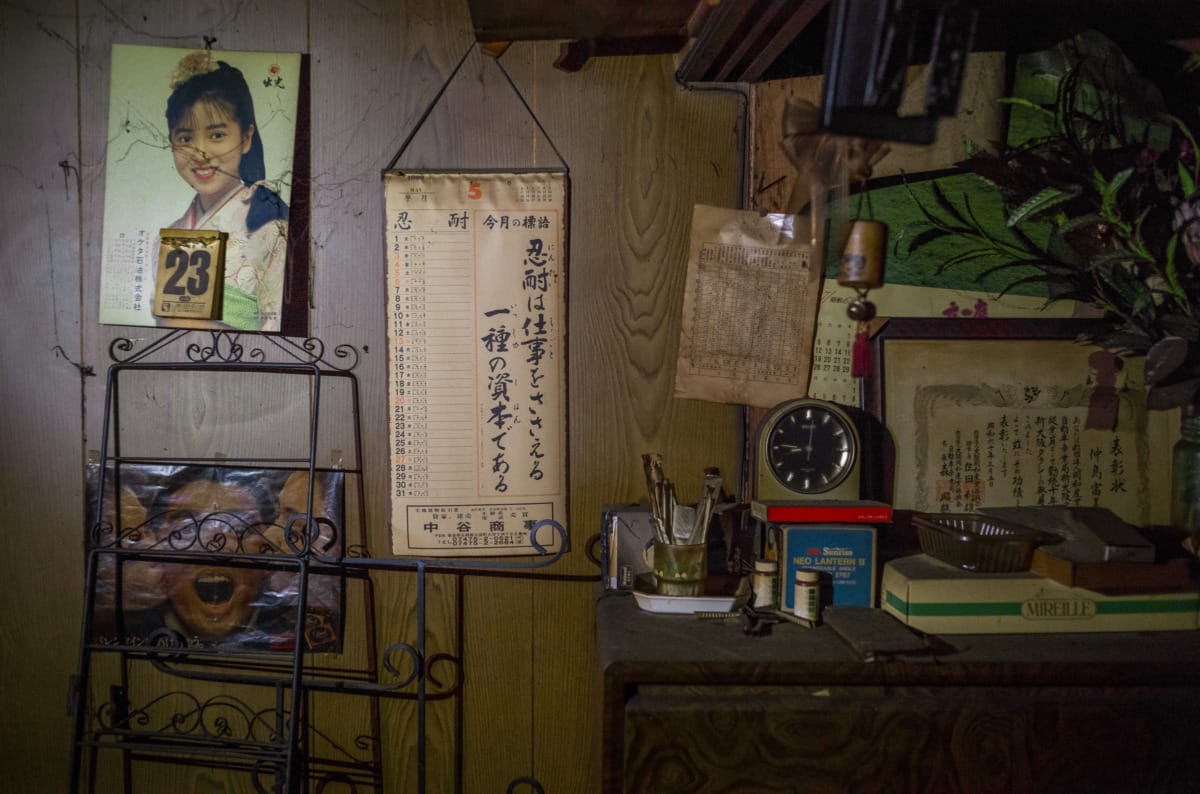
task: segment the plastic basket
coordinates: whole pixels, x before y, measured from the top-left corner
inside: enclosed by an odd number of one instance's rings
[[[915,514],[912,521],[917,528],[922,551],[946,563],[967,570],[978,572],[1012,572],[1028,570],[1036,546],[1059,541],[1056,536],[1020,525],[973,513],[947,513],[943,514]]]

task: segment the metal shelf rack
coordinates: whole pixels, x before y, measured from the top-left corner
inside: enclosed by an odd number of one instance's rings
[[[320,792],[333,783],[357,791],[384,791],[379,702],[389,697],[411,701],[416,713],[416,779],[419,793],[426,791],[426,707],[431,701],[462,697],[462,651],[431,653],[426,644],[426,600],[429,574],[452,574],[455,583],[457,648],[462,648],[464,578],[471,576],[505,576],[594,582],[599,577],[533,572],[553,565],[568,548],[565,529],[552,519],[530,526],[531,539],[548,527],[560,535],[559,551],[523,561],[375,558],[368,551],[356,348],[328,348],[316,338],[254,337],[256,347],[245,347],[236,332],[169,331],[142,349],[127,339],[113,341],[106,387],[103,431],[86,546],[85,599],[77,668],[70,684],[70,709],[74,722],[69,792],[96,792],[101,755],[118,753],[123,791],[133,794],[137,770],[147,763],[233,769],[257,792]],[[295,582],[293,596],[282,609],[285,628],[278,643],[208,644],[170,626],[139,634],[124,626],[126,571],[136,566],[193,566],[221,572],[248,569]],[[144,466],[202,466],[307,472],[304,513],[283,524],[247,520],[221,513],[193,515],[164,532],[161,514],[126,524],[120,500],[122,478]],[[182,379],[163,395],[237,384],[257,388],[268,382],[302,404],[307,420],[230,435],[233,453],[173,448],[152,424],[159,416],[125,394],[154,397],[154,386],[171,377]],[[415,624],[411,641],[395,641],[379,651],[373,576],[382,572],[406,572],[414,576]],[[339,582],[345,653],[315,653],[314,635],[325,628],[307,608],[318,576]],[[368,705],[361,731],[349,739],[323,731],[312,704],[316,697],[362,696]],[[314,510],[314,481],[332,471],[345,479],[343,526]],[[105,586],[117,624],[115,636],[99,636],[96,617],[104,610]],[[330,439],[323,412],[348,417],[348,439]],[[543,790],[534,778],[518,778],[508,786]],[[257,420],[254,400],[243,400],[244,419]],[[167,351],[184,344],[184,356],[170,361]],[[327,452],[334,462],[323,467],[318,460]],[[457,754],[456,773],[461,779],[461,754]]]

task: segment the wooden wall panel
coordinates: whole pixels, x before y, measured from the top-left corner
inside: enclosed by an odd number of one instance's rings
[[[562,570],[578,574],[597,572],[584,555],[584,542],[598,530],[603,503],[636,500],[645,496],[640,453],[661,451],[686,500],[698,498],[704,466],[719,466],[736,483],[740,424],[735,406],[671,398],[692,207],[696,202],[736,207],[738,192],[738,135],[742,99],[734,94],[684,90],[673,83],[674,61],[668,56],[597,59],[572,75],[547,67],[554,57],[553,45],[513,45],[504,61],[546,128],[571,168],[572,200],[570,307],[571,528],[574,546]],[[597,778],[592,737],[597,730],[592,620],[593,584],[538,582],[532,590],[534,772],[547,791],[587,791]],[[562,735],[580,737],[568,752],[560,745]]]
[[[0,337],[0,527],[5,540],[0,569],[0,697],[8,716],[0,730],[0,745],[6,759],[4,788],[15,791],[59,791],[65,784],[69,733],[65,717],[67,676],[75,669],[80,595],[82,498],[79,477],[81,459],[79,271],[79,164],[74,3],[53,0],[39,6],[0,5],[0,46],[7,60],[0,88],[0,111],[8,121],[0,129],[0,169],[6,188],[0,195],[0,316],[4,325]]]
[[[15,791],[62,791],[68,768],[70,721],[62,716],[67,675],[75,668],[82,580],[82,459],[100,440],[103,382],[111,339],[154,337],[155,331],[98,326],[96,317],[103,209],[109,53],[112,43],[200,46],[208,35],[223,49],[305,51],[312,54],[312,331],[328,342],[359,347],[368,539],[373,554],[387,555],[385,395],[381,172],[473,39],[465,2],[426,0],[319,3],[285,0],[254,4],[209,0],[169,10],[148,0],[84,1],[33,12],[4,5],[0,35],[14,59],[3,79],[4,149],[23,156],[3,161],[17,187],[4,195],[3,278],[3,477],[0,482],[3,529],[13,538],[40,526],[53,528],[5,557],[0,653],[5,664],[4,701],[25,717],[0,727],[0,746],[31,761],[16,770]],[[737,205],[742,99],[734,94],[685,90],[675,85],[670,56],[596,59],[573,75],[553,69],[556,43],[514,44],[502,61],[571,168],[570,357],[571,553],[549,573],[595,576],[584,545],[598,529],[601,504],[641,498],[640,452],[662,451],[687,500],[697,497],[703,466],[718,465],[736,479],[741,424],[737,407],[671,397],[691,209],[694,202]],[[453,577],[433,576],[428,591],[428,652],[466,655],[462,726],[452,700],[432,703],[428,711],[427,790],[453,790],[459,729],[463,737],[463,791],[503,791],[515,777],[532,776],[548,791],[589,791],[597,782],[592,582],[468,578],[463,647],[453,629],[457,600]],[[556,165],[546,140],[539,138],[496,66],[474,52],[401,164],[411,166]],[[415,713],[410,702],[388,700],[383,707],[382,751],[389,791],[411,791],[416,780]],[[396,641],[415,642],[415,576],[382,573],[377,578],[378,650]],[[241,790],[233,774],[191,769],[158,769],[138,777],[139,791],[230,792]],[[314,709],[334,736],[352,735],[361,722],[326,697]],[[239,409],[207,393],[188,398],[206,412]],[[235,438],[230,428],[203,427],[192,434],[202,440]],[[74,361],[96,369],[84,388]]]

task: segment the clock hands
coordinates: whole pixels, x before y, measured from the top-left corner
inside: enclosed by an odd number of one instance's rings
[[[807,425],[807,439],[805,443],[801,444],[791,444],[779,442],[774,444],[775,448],[782,450],[790,454],[795,454],[800,452],[804,452],[808,460],[811,460],[814,449],[814,438],[816,426],[815,421],[810,421]]]

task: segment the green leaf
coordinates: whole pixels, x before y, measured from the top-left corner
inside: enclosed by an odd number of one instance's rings
[[[1195,187],[1196,183],[1200,182],[1200,146],[1197,145],[1197,139],[1185,123],[1180,119],[1174,116],[1170,116],[1171,121],[1186,139],[1190,143],[1190,147],[1193,154],[1194,168],[1190,181],[1193,186],[1184,196],[1192,196],[1195,192]],[[1193,60],[1197,57],[1194,53]]]
[[[956,236],[965,232],[957,230],[941,227],[931,227],[912,237],[909,242],[907,249],[910,254],[940,239]]]
[[[930,183],[930,191],[940,209],[955,221],[961,224],[968,224],[967,220],[956,206],[951,202],[938,182],[935,180]],[[964,193],[964,200],[969,201]]]
[[[954,230],[952,224],[944,218],[934,214],[916,194],[906,178],[903,183],[906,191],[913,203],[921,213],[928,224],[937,228]],[[938,188],[935,181],[931,183],[931,191],[937,204],[950,206],[949,216],[961,225],[965,225],[964,221],[954,208],[945,199],[944,193]]]
[[[941,263],[938,267],[938,273],[974,260],[997,257],[1000,254],[993,250],[981,247],[967,250],[950,257]]]
[[[1194,315],[1195,308],[1180,280],[1177,263],[1177,257],[1179,238],[1179,234],[1173,234],[1168,240],[1165,253],[1166,259],[1164,270],[1164,277],[1169,287],[1173,302],[1183,308],[1189,316]]]
[[[1182,160],[1176,162],[1180,180],[1180,184],[1182,191],[1185,196],[1191,196],[1196,190],[1196,184],[1190,172],[1184,166]]]
[[[997,296],[1002,297],[1012,291],[1023,286],[1035,284],[1045,286],[1049,295],[1047,302],[1069,299],[1080,300],[1073,291],[1055,289],[1059,285],[1054,281],[1041,275],[1033,275],[1015,280],[1007,285]]]
[[[1075,199],[1079,194],[1078,190],[1066,191],[1055,188],[1046,188],[1041,191],[1020,205],[1010,211],[1006,224],[1011,227],[1063,203]]]
[[[1119,215],[1114,211],[1117,201],[1117,195],[1122,187],[1133,173],[1133,167],[1122,170],[1115,174],[1112,180],[1106,183],[1101,175],[1097,175],[1097,187],[1102,197],[1102,214],[1111,221],[1119,220]]]
[[[1023,108],[1054,118],[1055,113],[1046,107],[1019,96],[1002,97],[997,102]]]
[[[1074,281],[1071,277],[1043,269],[1038,260],[1026,259],[1019,259],[1002,262],[987,268],[979,274],[979,280],[985,280],[996,274],[1016,268],[1034,268],[1038,270],[1037,274],[1025,277],[1022,281],[1032,280],[1045,282],[1052,281],[1058,281],[1064,283],[1070,283]]]
[[[1070,233],[1091,226],[1106,222],[1098,213],[1088,213],[1067,219],[1056,226],[1061,233]]]

